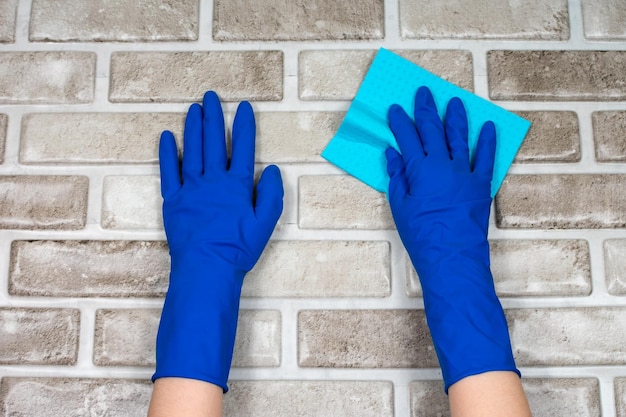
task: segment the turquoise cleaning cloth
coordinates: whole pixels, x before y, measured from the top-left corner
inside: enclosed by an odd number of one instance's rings
[[[413,115],[415,94],[420,86],[427,86],[432,91],[440,116],[444,115],[447,104],[452,97],[459,97],[465,106],[468,118],[470,156],[472,160],[480,130],[485,122],[489,120],[493,121],[496,127],[497,143],[491,195],[495,196],[530,126],[530,122],[496,105],[446,81],[403,58],[381,47],[375,58],[338,131],[321,154],[326,159],[380,192],[387,192],[389,179],[386,169],[385,150],[391,145],[399,151],[395,138],[388,125],[387,113],[391,104],[397,104],[404,108],[408,115]]]

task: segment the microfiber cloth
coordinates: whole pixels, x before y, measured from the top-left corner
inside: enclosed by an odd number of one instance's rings
[[[386,169],[385,151],[390,145],[399,151],[398,145],[388,125],[387,113],[391,104],[397,104],[404,108],[408,115],[413,115],[415,93],[420,86],[427,86],[432,91],[440,116],[444,115],[449,100],[454,97],[459,97],[465,106],[468,120],[470,157],[473,158],[480,130],[485,122],[489,120],[493,121],[496,127],[497,143],[491,195],[495,196],[530,126],[530,122],[492,103],[446,81],[403,58],[385,49],[381,48],[378,52],[338,131],[321,154],[324,158],[380,192],[387,192],[389,179]]]

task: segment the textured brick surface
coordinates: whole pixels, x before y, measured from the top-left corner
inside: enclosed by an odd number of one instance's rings
[[[626,239],[612,239],[604,241],[604,259],[605,265],[606,283],[609,293],[616,295],[626,295]]]
[[[88,178],[80,176],[0,176],[0,229],[80,229],[85,225],[86,217],[88,185]]]
[[[4,158],[6,138],[8,119],[7,115],[3,114],[0,114],[0,164],[4,163]]]
[[[578,127],[578,119],[575,112],[539,111],[534,112],[518,112],[518,114],[532,123],[531,127],[515,158],[515,162],[574,162],[579,161],[581,157],[579,132]]]
[[[160,180],[158,176],[109,176],[104,178],[102,209],[102,227],[106,229],[163,229],[161,209],[162,201],[160,193]]]
[[[242,0],[215,0],[214,5],[214,14],[213,35],[215,39],[228,41],[239,40],[292,40],[379,39],[384,36],[384,0],[346,0],[339,2],[328,0],[291,1],[283,0],[266,0],[253,2]]]
[[[166,242],[122,241],[13,241],[11,251],[11,267],[9,281],[9,293],[13,295],[40,296],[101,297],[151,297],[164,295],[167,289],[169,272],[169,256]]]
[[[166,129],[172,131],[178,138],[182,137],[184,115],[177,113],[64,113],[58,114],[41,113],[27,115],[23,118],[19,162],[27,164],[54,164],[61,163],[84,164],[115,164],[156,163],[158,159],[158,143],[161,132]]]
[[[589,417],[600,417],[599,386],[597,379],[587,378],[582,379],[523,379],[522,381],[533,415],[537,417],[568,417],[572,416]],[[443,384],[438,381],[414,381],[409,385],[411,410],[411,417],[450,417],[448,399],[443,390]]]
[[[94,364],[101,366],[155,366],[155,343],[161,311],[153,309],[119,309],[117,310],[98,310],[96,316],[94,350]],[[241,310],[240,314],[233,360],[233,367],[265,367],[276,366],[280,365],[281,333],[281,317],[279,311],[267,310]]]
[[[204,52],[115,52],[111,58],[111,83],[109,99],[114,102],[187,102],[200,100],[206,90],[213,89],[218,91],[221,99],[228,101],[249,100],[257,101],[270,100],[280,100],[283,95],[283,84],[282,51],[211,51]]]
[[[385,195],[376,191],[352,177],[344,175],[332,175],[330,176],[303,176],[299,178],[299,224],[300,228],[313,229],[325,228],[332,229],[389,229],[394,227],[393,219]],[[358,210],[353,209],[358,206]]]
[[[0,104],[10,103],[21,104],[34,103],[38,104],[49,103],[71,104],[92,102],[94,95],[95,69],[96,54],[88,52],[1,52],[0,57]]]
[[[626,25],[623,23],[626,22],[626,4],[620,0],[582,0],[582,7],[585,37],[592,40],[609,40],[626,39]]]
[[[231,381],[229,394],[224,397],[224,415],[231,417],[241,417],[255,415],[261,416],[288,417],[296,416],[309,417],[337,416],[354,417],[390,417],[394,416],[393,393],[393,386],[390,382],[368,381]]]
[[[18,0],[6,0],[1,2],[0,3],[0,43],[10,43],[14,42],[15,36],[15,29],[16,15]]]
[[[80,314],[78,310],[67,309],[0,308],[0,364],[52,364],[65,365],[74,364],[77,358]]]
[[[304,100],[345,100],[352,99],[356,93],[375,55],[375,51],[371,50],[327,51],[302,51],[299,56],[299,97]],[[451,82],[469,90],[473,90],[472,63],[472,56],[468,51],[442,50],[419,51],[415,50],[402,50],[394,52]]]
[[[626,100],[626,52],[620,51],[489,51],[488,56],[488,69],[490,98],[498,100],[530,100],[534,101],[585,100]]]
[[[586,174],[584,175],[510,175],[505,180],[501,189],[496,197],[496,220],[498,227],[509,228],[544,228],[548,229],[569,228],[626,228],[626,189],[620,185],[626,181],[626,175],[602,175]]]
[[[594,112],[592,115],[594,142],[595,142],[595,157],[598,162],[626,162],[626,112],[622,111],[614,112]]]
[[[301,367],[369,368],[437,367],[438,364],[423,310],[305,310],[298,314],[298,362]]]
[[[242,296],[303,297],[389,296],[391,290],[390,251],[388,242],[344,241],[271,241],[256,266],[245,278]]]
[[[626,341],[626,334],[615,330],[626,327],[626,310],[622,308],[548,308],[544,309],[521,309],[508,311],[507,316],[515,358],[518,366],[540,366],[555,365],[560,366],[589,365],[620,365],[626,362],[626,353],[623,348]]]
[[[539,0],[533,0],[526,2],[490,0],[450,0],[443,2],[399,0],[401,35],[407,38],[467,38],[490,39],[550,39],[563,40],[569,38],[568,8],[566,0],[558,0],[547,2]]]
[[[341,112],[257,112],[256,116],[257,124],[257,138],[256,157],[257,161],[266,163],[315,162],[321,162],[325,161],[320,155],[321,151],[325,148],[329,141],[335,134],[345,114]]]
[[[122,0],[99,0],[86,2],[81,0],[34,0],[32,4],[30,32],[30,39],[36,41],[122,41],[155,40],[164,41],[197,39],[198,23],[198,1],[176,1],[165,3],[154,0],[140,2],[129,2]]]
[[[0,389],[0,414],[4,416],[42,417],[87,416],[130,417],[146,416],[153,385],[148,381],[112,379],[62,378],[30,378],[4,377],[1,382]]]
[[[615,378],[615,398],[617,407],[617,417],[626,417],[626,378]]]

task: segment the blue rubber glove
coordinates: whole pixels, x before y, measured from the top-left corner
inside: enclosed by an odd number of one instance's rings
[[[487,238],[489,214],[491,202],[490,189],[495,153],[495,128],[492,122],[485,123],[480,133],[473,167],[469,159],[467,118],[462,102],[456,97],[448,103],[444,125],[440,120],[430,89],[423,87],[418,90],[415,100],[415,124],[397,104],[391,107],[388,114],[389,122],[402,154],[390,147],[386,152],[388,173],[390,177],[389,196],[390,205],[399,234],[417,272],[422,286],[426,317],[444,378],[446,394],[451,385],[465,377],[489,371],[513,371],[519,374],[514,362],[506,320],[495,290],[490,268],[489,246]]]
[[[283,205],[283,187],[279,169],[272,165],[264,170],[256,187],[254,186],[255,122],[253,111],[248,101],[239,105],[233,125],[231,159],[227,157],[224,120],[219,99],[214,92],[206,92],[202,105],[192,104],[186,117],[182,166],[182,178],[176,143],[171,131],[162,132],[159,150],[164,223],[171,259],[170,283],[162,313],[156,344],[156,371],[152,380],[164,377],[181,377],[209,382],[228,390],[227,383],[233,352],[238,316],[240,294],[245,274],[253,268],[267,243],[281,214]]]

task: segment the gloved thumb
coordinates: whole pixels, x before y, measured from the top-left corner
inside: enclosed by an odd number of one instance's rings
[[[281,174],[279,168],[275,165],[269,165],[263,171],[256,188],[256,194],[255,211],[257,219],[264,223],[270,223],[273,227],[279,219],[283,209],[283,200],[284,192]]]
[[[389,199],[394,199],[408,194],[408,184],[404,164],[402,157],[395,149],[390,147],[386,149],[385,154],[387,161],[387,171],[390,178],[388,195]]]

